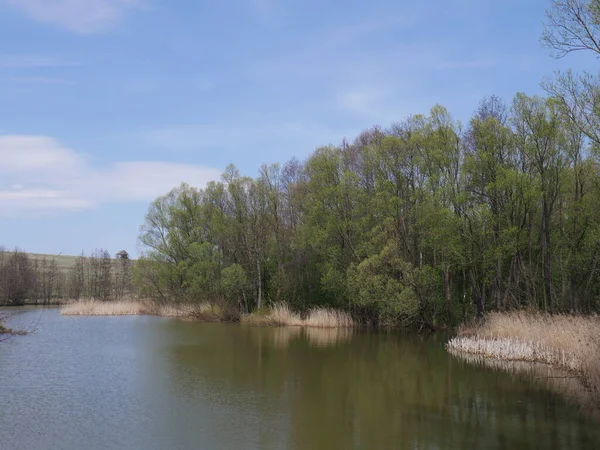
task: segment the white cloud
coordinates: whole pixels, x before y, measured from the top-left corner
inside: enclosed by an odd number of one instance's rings
[[[54,25],[72,32],[84,34],[98,32],[109,28],[122,19],[127,10],[140,5],[140,0],[4,0],[11,6],[21,11],[34,20]]]
[[[118,162],[106,168],[98,168],[93,166],[84,155],[67,148],[54,139],[42,136],[21,136],[9,135],[0,137],[0,216],[14,217],[24,214],[43,214],[61,211],[74,211],[92,208],[102,203],[115,202],[150,201],[183,182],[202,187],[209,181],[219,179],[220,171],[202,166],[156,161],[132,161]]]

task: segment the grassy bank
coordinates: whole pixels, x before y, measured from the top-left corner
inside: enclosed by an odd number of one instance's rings
[[[107,302],[91,300],[69,302],[61,307],[61,314],[73,316],[113,316],[136,315],[153,315],[167,317],[187,318],[205,321],[230,321],[237,319],[218,307],[207,303],[193,304],[178,304],[162,305],[149,300],[127,300],[115,302]],[[274,326],[328,328],[349,328],[356,325],[350,315],[341,311],[325,308],[315,308],[310,310],[303,319],[300,314],[294,312],[285,304],[278,304],[253,314],[244,315],[239,318],[242,323],[257,326]]]
[[[505,361],[523,361],[549,364],[578,374],[589,388],[593,391],[596,397],[600,399],[600,318],[590,316],[552,315],[519,311],[507,313],[492,313],[482,322],[469,326],[463,326],[455,337],[448,342],[447,347],[450,351],[479,355]]]

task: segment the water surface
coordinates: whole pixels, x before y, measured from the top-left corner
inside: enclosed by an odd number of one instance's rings
[[[255,328],[238,325],[202,324],[152,317],[62,317],[56,309],[31,309],[13,317],[8,325],[17,326],[40,322],[35,333],[0,343],[0,448],[30,450],[167,449],[600,449],[600,425],[560,394],[532,380],[465,362],[445,352],[441,336],[427,338],[397,333]]]

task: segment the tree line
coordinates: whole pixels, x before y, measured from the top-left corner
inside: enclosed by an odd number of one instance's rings
[[[600,242],[600,155],[600,80],[596,74],[568,72],[544,83],[548,98],[518,94],[507,104],[495,96],[484,99],[465,127],[443,107],[436,104],[427,115],[414,115],[385,129],[376,126],[361,133],[354,141],[317,149],[306,161],[262,166],[258,178],[243,177],[234,166],[229,166],[219,182],[210,183],[202,190],[184,184],[151,204],[139,240],[146,250],[137,267],[136,279],[145,292],[163,301],[217,301],[241,311],[260,310],[266,302],[284,301],[301,310],[320,305],[343,308],[362,320],[377,323],[435,325],[455,323],[490,310],[533,308],[549,311],[593,312],[599,309],[600,281],[598,274]],[[600,56],[600,0],[552,0],[541,41],[558,58],[579,51]]]
[[[435,106],[427,116],[415,115],[387,129],[376,127],[362,132],[354,142],[320,148],[302,163],[294,159],[283,165],[263,166],[257,179],[242,176],[230,165],[221,179],[200,190],[185,184],[156,200],[150,207],[139,241],[148,249],[138,268],[138,278],[161,300],[211,301],[219,298],[247,311],[259,308],[267,301],[285,301],[302,310],[317,305],[338,306],[370,321],[433,324],[455,322],[476,313],[529,306],[554,311],[593,311],[599,307],[598,251],[600,244],[600,217],[596,212],[600,201],[599,164],[586,136],[567,119],[556,100],[518,94],[509,107],[496,97],[484,99],[464,130],[443,106]]]
[[[51,304],[67,299],[72,300],[80,299],[117,300],[133,294],[132,281],[133,263],[126,252],[119,252],[114,260],[106,250],[96,250],[89,256],[82,254],[76,258],[74,264],[66,268],[60,266],[55,257],[49,256],[34,257],[18,249],[8,251],[0,246],[0,305]]]

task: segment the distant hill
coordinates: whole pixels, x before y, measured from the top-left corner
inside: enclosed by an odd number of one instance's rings
[[[45,257],[48,261],[54,259],[57,265],[60,270],[66,270],[74,266],[76,260],[78,256],[62,255],[41,254],[33,253],[28,253],[28,256],[34,260],[41,260]]]
[[[67,270],[74,266],[78,256],[70,255],[65,255],[61,254],[57,255],[49,254],[27,253],[29,257],[35,260],[42,260],[44,257],[48,260],[55,260],[59,270]],[[136,260],[130,259],[134,262]],[[88,254],[84,256],[89,256]]]

